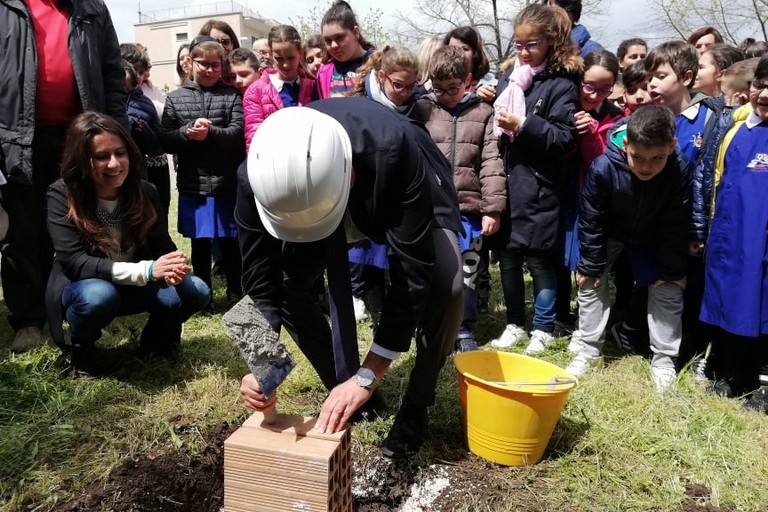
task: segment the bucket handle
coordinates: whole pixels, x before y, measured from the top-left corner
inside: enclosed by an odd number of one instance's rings
[[[577,379],[572,377],[555,376],[549,382],[525,382],[503,381],[485,381],[486,383],[499,386],[511,387],[520,386],[547,386],[551,389],[556,386],[563,386],[577,383]]]

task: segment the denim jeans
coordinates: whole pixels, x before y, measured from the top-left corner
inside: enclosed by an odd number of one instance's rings
[[[529,270],[532,276],[534,293],[534,313],[532,329],[553,333],[556,311],[557,278],[553,259],[548,256],[532,254],[526,251],[505,249],[498,251],[501,282],[507,311],[507,323],[525,327],[525,286],[523,276],[523,259],[527,261]]]
[[[115,317],[145,312],[150,312],[150,317],[145,328],[153,327],[158,331],[165,329],[172,337],[178,332],[179,337],[181,324],[196,312],[202,310],[210,301],[210,289],[200,278],[188,274],[179,285],[169,287],[162,281],[156,281],[143,286],[119,285],[102,279],[92,278],[71,282],[65,286],[62,296],[62,304],[65,310],[65,318],[69,324],[73,348],[81,346],[92,346],[101,335],[101,330],[111,323]],[[178,340],[166,340],[170,343]]]

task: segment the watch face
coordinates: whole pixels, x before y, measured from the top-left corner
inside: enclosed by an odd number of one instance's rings
[[[357,372],[356,376],[357,384],[361,387],[365,388],[369,388],[376,382],[376,378],[375,373],[371,370],[367,368],[360,368]]]

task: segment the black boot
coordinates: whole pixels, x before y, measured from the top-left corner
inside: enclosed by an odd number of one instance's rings
[[[139,356],[143,358],[160,357],[175,362],[180,359],[181,345],[181,336],[182,324],[172,319],[166,318],[160,318],[156,315],[150,315],[146,325],[142,331],[139,349]]]
[[[427,408],[413,405],[406,396],[397,414],[387,437],[381,447],[381,451],[384,456],[390,458],[399,458],[418,451],[427,438],[428,432],[428,421]]]

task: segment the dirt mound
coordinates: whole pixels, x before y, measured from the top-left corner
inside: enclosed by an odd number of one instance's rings
[[[204,449],[194,455],[183,449],[152,458],[146,457],[126,461],[111,472],[106,483],[94,482],[81,491],[74,501],[55,509],[56,512],[96,511],[133,512],[218,512],[223,505],[223,443],[237,427],[221,424],[206,433]]]

